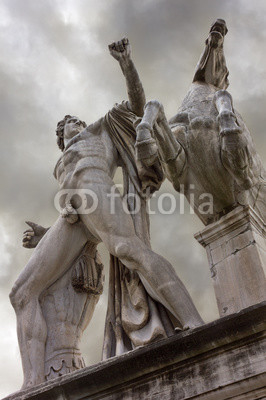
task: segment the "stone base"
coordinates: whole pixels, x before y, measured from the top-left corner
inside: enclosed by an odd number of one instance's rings
[[[265,277],[266,261],[266,253],[265,224],[256,213],[253,209],[248,206],[237,208],[223,217],[218,221],[209,225],[203,230],[194,236],[202,246],[206,248],[209,263],[212,275],[215,293],[220,316],[224,316],[233,313],[250,306],[266,300],[266,281]]]
[[[243,400],[266,399],[265,327],[266,302],[251,307],[238,313],[230,315],[190,331],[183,332],[153,344],[143,347],[76,372],[67,375],[25,391],[17,392],[4,400],[79,400],[83,399],[120,400],[142,400],[146,399],[161,400],[180,400],[190,399],[213,400]]]

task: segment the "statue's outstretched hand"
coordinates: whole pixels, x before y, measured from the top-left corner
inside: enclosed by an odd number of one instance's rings
[[[35,248],[47,231],[48,229],[29,221],[25,221],[30,227],[30,229],[28,229],[23,233],[22,246],[28,248]]]
[[[124,61],[129,59],[131,54],[131,47],[128,38],[123,38],[122,40],[115,42],[114,42],[108,46],[109,48],[110,53],[115,59],[119,61],[119,62]]]

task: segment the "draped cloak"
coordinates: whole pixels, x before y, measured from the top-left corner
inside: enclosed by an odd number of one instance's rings
[[[117,258],[110,254],[110,270],[108,304],[105,326],[102,360],[106,359],[160,339],[170,336],[174,333],[174,326],[181,326],[178,322],[162,305],[149,295],[152,291],[147,282],[134,271],[130,270]],[[159,163],[147,168],[140,163],[136,161],[134,144],[136,140],[135,126],[140,120],[129,108],[128,101],[114,106],[104,117],[104,122],[122,161],[124,190],[123,199],[126,203],[134,224],[136,235],[150,248],[149,223],[149,217],[146,210],[146,201],[154,191],[159,189],[163,179],[163,172]]]

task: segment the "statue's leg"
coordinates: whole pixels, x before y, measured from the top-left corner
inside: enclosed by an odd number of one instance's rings
[[[197,311],[189,294],[183,284],[178,278],[172,265],[165,259],[154,252],[139,239],[136,235],[132,219],[130,215],[124,209],[125,206],[118,191],[113,191],[111,197],[112,189],[110,178],[106,176],[103,180],[107,184],[97,185],[92,184],[85,186],[90,190],[94,191],[98,199],[98,207],[93,213],[80,215],[81,219],[91,232],[95,230],[108,249],[110,253],[119,258],[129,269],[137,271],[142,279],[146,289],[150,295],[161,303],[180,321],[184,328],[191,328],[202,324],[203,322]]]
[[[161,109],[161,105],[158,101],[154,100],[147,103],[145,106],[143,118],[136,128],[136,132],[137,134],[135,147],[136,151],[136,155],[137,159],[147,165],[151,165],[155,162],[158,157],[158,149],[155,140],[152,136],[153,127]]]
[[[233,108],[233,104],[232,97],[228,91],[224,90],[220,90],[215,93],[214,102],[218,112],[218,120],[220,128],[220,134],[224,137],[230,137],[233,142],[235,137],[236,139],[238,134],[243,133],[238,123],[237,118],[234,112]]]
[[[224,166],[234,178],[239,186],[245,190],[249,189],[254,184],[253,179],[252,163],[250,161],[252,157],[249,153],[246,133],[239,125],[233,109],[232,98],[228,92],[224,90],[221,90],[215,93],[214,100],[218,113],[218,121],[220,126],[221,144],[221,158]]]
[[[17,280],[10,294],[10,299],[16,313],[18,337],[22,361],[24,376],[24,381],[23,388],[38,384],[44,381],[44,357],[45,343],[47,332],[46,323],[43,317],[39,301],[40,294],[61,276],[70,266],[73,261],[79,254],[87,240],[86,233],[86,229],[82,223],[69,224],[64,218],[60,217],[42,239],[34,251],[28,263]]]
[[[184,149],[178,141],[173,133],[169,124],[166,118],[163,107],[161,105],[161,109],[159,114],[157,120],[154,125],[154,135],[158,147],[158,151],[160,155],[160,159],[165,173],[167,177],[172,183],[175,189],[178,191],[180,190],[180,178],[185,170],[186,162],[186,155]],[[181,129],[185,129],[182,126]]]
[[[93,315],[95,307],[102,291],[103,275],[103,266],[98,254],[96,257],[96,245],[88,242],[78,258],[66,272],[58,280],[42,293],[40,302],[47,326],[47,336],[45,348],[45,376],[46,380],[50,380],[81,368],[85,366],[84,361],[79,348],[83,332],[89,323]]]

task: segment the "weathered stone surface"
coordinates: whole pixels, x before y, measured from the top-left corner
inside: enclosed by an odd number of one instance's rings
[[[248,206],[244,207],[239,207],[229,213],[216,222],[209,225],[202,231],[196,234],[195,238],[206,248],[210,267],[219,311],[221,316],[236,312],[253,304],[258,303],[266,299],[266,282],[264,269],[266,265],[265,238],[265,224],[251,207]]]
[[[5,400],[73,400],[90,399],[123,400],[153,399],[158,400],[183,400],[188,399],[221,400],[227,399],[242,400],[264,399],[266,395],[265,380],[265,318],[266,306],[265,302],[232,315],[227,316],[191,331],[183,332],[172,337],[150,345],[137,349],[126,354],[64,376],[26,391],[17,393],[5,398]]]
[[[65,212],[41,239],[26,267],[11,291],[11,300],[17,315],[18,335],[24,374],[23,388],[34,386],[54,375],[53,370],[71,372],[71,364],[83,365],[79,352],[72,360],[72,351],[75,346],[76,331],[86,309],[90,317],[94,308],[94,301],[86,307],[86,298],[77,297],[75,309],[80,311],[80,317],[75,322],[76,312],[67,320],[69,278],[62,289],[59,281],[80,254],[83,247],[90,239],[95,245],[102,241],[111,253],[109,299],[104,339],[103,357],[108,358],[171,335],[175,326],[185,329],[198,327],[203,323],[188,293],[169,262],[151,250],[146,205],[147,198],[160,187],[165,173],[176,190],[184,193],[207,228],[198,237],[207,249],[220,315],[232,313],[264,299],[266,286],[262,266],[265,259],[264,245],[260,239],[258,245],[253,234],[264,234],[265,202],[264,171],[258,154],[254,148],[252,138],[241,117],[234,109],[232,97],[226,90],[228,86],[228,72],[223,51],[223,44],[227,28],[224,20],[218,19],[212,26],[205,44],[205,48],[197,66],[192,85],[176,116],[168,124],[161,104],[157,101],[148,102],[145,107],[145,94],[132,60],[129,42],[125,38],[109,46],[111,55],[118,61],[126,80],[129,101],[118,104],[97,122],[88,126],[76,117],[68,115],[57,125],[58,144],[63,153],[54,170],[62,191],[72,191],[90,203],[97,199],[95,210],[87,213],[73,194],[65,205]],[[224,370],[218,361],[209,364],[207,359],[197,359],[195,366],[186,365],[187,373],[183,376],[179,366],[171,372],[175,378],[171,387],[170,364],[164,364],[168,372],[161,371],[158,379],[153,376],[146,389],[144,384],[133,385],[136,396],[171,396],[193,396],[213,389],[210,383],[218,381],[222,387],[235,372],[235,379],[240,379],[235,370]],[[114,194],[113,177],[117,166],[122,166],[124,179],[124,200],[119,193]],[[63,360],[57,358],[61,337],[57,333],[69,326],[68,321],[71,327],[69,335],[65,334],[63,350],[67,350]],[[255,212],[243,214],[235,207],[240,204],[253,205]],[[123,371],[116,369],[122,359],[112,363],[112,370],[105,370],[111,377]],[[204,331],[198,330],[179,337],[184,346],[188,337],[192,338]],[[198,357],[198,350],[192,346],[195,352],[190,355],[190,347],[183,356],[184,366],[186,357]],[[228,354],[224,352],[217,357],[224,365],[228,360]],[[147,364],[144,374],[154,371],[154,366]],[[49,353],[47,370],[45,374],[45,352]],[[135,201],[140,203],[139,212],[135,212]],[[123,398],[130,398],[130,392],[125,390]],[[125,372],[132,361],[129,354]],[[132,377],[139,377],[130,366]],[[196,388],[188,382],[198,381]],[[219,219],[219,224],[207,225]],[[71,391],[77,382],[71,381]],[[69,398],[67,389],[62,396]],[[49,296],[41,298],[45,290]],[[79,272],[74,280],[79,283]],[[99,392],[91,392],[97,398]],[[57,321],[58,314],[63,321]],[[117,386],[123,381],[116,380]],[[77,380],[84,375],[76,375]]]
[[[162,105],[156,100],[150,101],[146,104],[143,118],[137,128],[137,157],[148,165],[152,165],[157,159],[161,161],[166,175],[176,190],[184,194],[195,212],[205,225],[215,221],[238,205],[251,205],[264,221],[266,217],[265,198],[265,171],[259,156],[254,147],[251,135],[242,118],[234,108],[232,96],[226,90],[229,84],[228,77],[229,72],[226,63],[223,46],[227,29],[225,21],[218,18],[211,27],[209,34],[205,42],[205,47],[197,65],[192,84],[177,113],[168,123]]]
[[[56,375],[84,366],[78,347],[79,339],[94,310],[96,299],[91,296],[76,296],[65,274],[82,254],[83,249],[89,241],[95,245],[103,241],[111,255],[108,305],[103,346],[103,359],[108,358],[172,335],[175,327],[187,329],[202,325],[202,320],[188,292],[176,274],[172,265],[165,259],[151,250],[149,231],[149,218],[146,208],[147,199],[163,182],[163,171],[159,163],[148,168],[135,160],[136,123],[143,114],[145,94],[131,55],[130,42],[125,38],[109,46],[110,53],[119,63],[126,80],[129,101],[117,104],[102,118],[88,126],[77,117],[67,115],[57,125],[57,142],[62,153],[53,172],[61,188],[55,199],[61,215],[49,230],[43,235],[26,266],[14,284],[10,297],[17,316],[18,337],[24,376],[23,388],[34,386]],[[78,286],[82,274],[89,282],[99,275],[91,262],[91,268],[85,268],[82,258],[75,269],[74,287]],[[121,165],[123,169],[124,189],[123,199],[113,180],[116,169]],[[34,239],[34,232],[27,232],[24,245]],[[65,201],[62,211],[60,199]],[[44,291],[47,295],[42,298]]]
[[[257,242],[254,233],[265,236],[265,220],[266,216],[265,199],[265,171],[253,143],[251,135],[239,114],[234,109],[232,96],[227,92],[228,82],[228,71],[223,50],[224,37],[228,31],[224,20],[218,19],[211,27],[208,37],[205,42],[205,48],[198,63],[192,85],[176,115],[168,123],[162,106],[156,99],[146,104],[143,118],[137,128],[137,158],[148,165],[152,165],[158,158],[162,163],[166,175],[176,190],[183,193],[201,220],[208,227],[196,236],[197,240],[206,247],[220,314],[222,316],[235,312],[265,299],[266,285],[263,269],[266,262],[263,238]],[[241,215],[242,207],[252,207],[255,211]],[[146,150],[149,143],[151,147],[150,153]],[[157,154],[153,149],[157,145]],[[139,151],[143,145],[143,152]],[[231,213],[234,209],[239,211]]]

